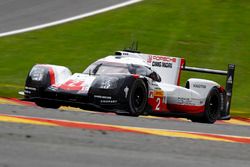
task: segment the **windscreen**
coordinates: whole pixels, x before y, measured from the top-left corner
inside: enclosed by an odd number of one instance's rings
[[[126,74],[130,74],[129,70],[128,69],[128,65],[126,64],[117,63],[109,62],[97,62],[92,64],[82,73],[96,75],[111,74],[115,74],[119,73]]]
[[[161,79],[159,75],[148,67],[142,66],[143,65],[126,64],[110,62],[103,62],[99,61],[90,65],[83,73],[86,74],[96,75],[115,74],[136,74],[149,77],[159,82],[161,81]]]

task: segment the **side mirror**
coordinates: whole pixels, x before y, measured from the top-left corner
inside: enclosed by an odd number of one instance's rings
[[[161,82],[161,78],[157,73],[153,71],[154,72],[152,72],[147,76],[150,78],[154,81]]]

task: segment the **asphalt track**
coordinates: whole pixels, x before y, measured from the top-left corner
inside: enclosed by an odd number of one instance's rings
[[[45,109],[28,104],[20,102],[19,106],[15,105],[13,100],[2,101],[2,103],[10,103],[13,105],[5,104],[1,104],[0,121],[0,166],[103,166],[101,167],[119,166],[185,166],[189,167],[202,166],[206,167],[211,166],[230,167],[250,165],[250,144],[246,143],[219,141],[208,139],[197,139],[183,135],[178,137],[171,136],[171,134],[165,135],[161,134],[163,130],[170,130],[211,134],[220,134],[226,136],[241,136],[250,139],[250,126],[246,126],[229,124],[215,124],[213,125],[194,123],[187,121],[168,119],[163,119],[156,117],[141,117],[137,118],[133,117],[119,116],[113,114],[79,110],[74,108],[62,108],[59,110],[49,109]],[[90,124],[105,126],[110,125],[113,127],[130,127],[130,132],[125,129],[115,131],[110,128],[106,129],[102,128],[91,128]],[[156,129],[161,129],[160,134],[146,133],[135,133],[132,131],[139,127],[151,130]],[[60,127],[52,124],[57,121],[61,121],[65,124]],[[50,119],[39,124],[38,119]],[[25,116],[25,119],[15,118],[13,117]],[[80,126],[84,121],[88,125]],[[6,118],[3,115],[11,116]]]
[[[30,30],[51,26],[81,18],[103,12],[137,2],[139,0],[2,0],[0,3],[0,37],[13,34],[20,33],[20,32],[14,30],[19,30],[31,27],[34,27]],[[6,32],[13,32],[11,31],[16,31],[9,34]],[[29,31],[30,29],[26,30],[21,32]]]
[[[153,117],[142,117],[136,118],[123,116],[119,116],[109,113],[99,113],[88,111],[84,111],[73,108],[63,108],[59,110],[45,109],[28,104],[0,98],[0,167],[54,166],[57,167],[67,166],[112,167],[123,166],[121,167],[132,166],[142,167],[163,166],[208,167],[212,166],[229,167],[234,167],[236,166],[245,167],[250,167],[250,143],[249,145],[250,131],[249,120],[234,119],[230,122],[221,122],[213,125],[194,123],[180,119],[169,119]],[[0,2],[0,33],[4,32],[43,24],[70,17],[125,1],[123,0],[74,0],[74,4],[71,0],[6,0]]]

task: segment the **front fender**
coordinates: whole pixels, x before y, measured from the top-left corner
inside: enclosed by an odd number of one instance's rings
[[[40,97],[40,96],[45,89],[51,85],[60,83],[64,80],[71,76],[71,72],[68,68],[61,66],[45,64],[36,64],[38,65],[34,65],[28,74],[27,78],[26,79],[25,88],[24,92],[26,97]]]

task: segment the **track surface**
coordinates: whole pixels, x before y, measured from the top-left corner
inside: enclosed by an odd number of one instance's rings
[[[232,143],[225,142],[172,137],[144,134],[116,132],[107,130],[97,130],[85,128],[70,128],[54,126],[47,126],[4,122],[0,122],[0,166],[99,166],[161,166],[184,166],[224,166],[250,166],[250,144]],[[106,113],[97,113],[89,111],[77,112],[73,108],[68,110],[61,110],[45,109],[33,106],[19,106],[0,104],[1,114],[14,115],[22,115],[30,117],[47,118],[59,120],[64,120],[126,126],[133,127],[138,127],[200,132],[250,137],[249,126],[245,126],[225,124],[210,125],[167,119],[150,118],[142,117],[138,118],[122,116]]]
[[[124,167],[129,166],[147,167],[158,166],[171,166],[200,167],[219,166],[221,167],[250,166],[250,144],[235,143],[219,141],[194,139],[186,136],[178,137],[137,133],[130,133],[99,129],[79,128],[60,126],[45,126],[41,124],[14,122],[12,117],[8,119],[0,122],[0,167],[15,166],[21,167],[34,166],[53,166],[57,167],[68,166],[78,166],[101,167],[120,166]],[[117,116],[112,114],[89,112],[75,112],[76,109],[57,110],[45,109],[24,104],[20,106],[8,104],[17,104],[15,102],[7,100],[7,104],[0,104],[0,115],[21,115],[21,116],[71,121],[105,124],[117,126],[141,127],[149,130],[153,128],[167,130],[187,131],[236,136],[250,137],[250,129],[247,122],[238,120],[233,121],[239,125],[231,125],[231,121],[213,125],[201,124],[183,121],[167,119],[147,117],[134,118],[134,117]],[[6,0],[0,2],[0,33],[55,21],[66,18],[85,13],[119,3],[126,0],[41,0]]]
[[[26,28],[52,22],[63,19],[68,18],[90,12],[117,4],[128,1],[129,0],[0,0],[0,33],[8,32],[14,30]]]

